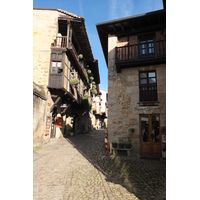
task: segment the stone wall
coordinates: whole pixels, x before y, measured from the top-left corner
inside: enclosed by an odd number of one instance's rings
[[[119,137],[128,136],[130,128],[135,128],[135,132],[131,135],[132,139],[132,143],[135,151],[139,153],[140,149],[139,124],[139,114],[147,114],[160,113],[160,125],[165,127],[166,121],[165,111],[166,105],[166,65],[164,64],[147,66],[143,66],[131,68],[122,68],[121,73],[117,73],[115,63],[115,48],[118,44],[118,40],[116,36],[109,35],[108,42],[108,100],[109,104],[108,115],[108,130],[109,142],[117,141]],[[138,105],[139,99],[139,71],[147,71],[149,70],[156,70],[157,78],[157,85],[159,106],[151,107],[142,107]]]
[[[50,94],[47,89],[49,73],[49,69],[51,48],[51,43],[53,43],[58,31],[58,12],[54,10],[40,10],[34,9],[33,12],[33,79],[35,88],[42,88],[43,94],[44,99],[34,94],[33,97],[33,140],[34,146],[43,143],[48,140],[49,136],[44,136],[45,133],[46,119],[47,116],[51,116],[50,109],[53,104]]]
[[[36,146],[43,144],[43,142],[47,139],[45,136],[46,115],[46,112],[47,102],[43,88],[33,83],[33,145]]]
[[[49,67],[50,61],[51,43],[53,43],[56,38],[56,37],[58,30],[58,13],[57,11],[49,10],[33,10],[33,81],[39,85],[47,85],[48,83],[48,79]]]

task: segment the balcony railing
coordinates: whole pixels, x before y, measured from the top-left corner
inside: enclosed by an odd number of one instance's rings
[[[53,42],[51,46],[53,48],[67,48],[67,36],[56,36],[56,40],[54,40],[54,44]]]
[[[71,42],[70,44],[70,49],[72,49],[72,52],[75,54],[77,62],[79,63],[79,67],[80,66],[82,70],[84,75],[86,76],[84,77],[87,77],[87,73],[83,65],[84,64],[80,62],[78,58],[78,54],[73,44]]]
[[[116,47],[116,64],[125,63],[129,62],[129,64],[133,65],[134,63],[137,64],[142,61],[157,60],[164,58],[166,58],[166,42],[165,40],[161,40],[163,41],[149,42],[131,45],[124,46],[120,47]]]

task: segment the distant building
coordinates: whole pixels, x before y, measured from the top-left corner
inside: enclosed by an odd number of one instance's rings
[[[60,9],[51,9],[33,8],[33,70],[34,92],[34,115],[33,144],[42,143],[54,137],[59,137],[62,135],[68,135],[72,128],[75,134],[88,132],[90,127],[90,115],[92,103],[92,98],[93,94],[98,95],[99,91],[100,76],[99,75],[98,60],[94,58],[86,30],[84,18]]]
[[[106,128],[107,127],[108,109],[107,102],[107,98],[108,94],[107,91],[103,90],[100,89],[99,95],[93,96],[92,107],[93,112],[92,119],[92,124],[93,128],[98,129]]]
[[[118,141],[120,137],[125,137],[130,138],[133,146],[132,153],[142,156],[152,156],[160,157],[165,144],[162,139],[165,135],[166,119],[166,9],[137,15],[101,23],[96,25],[103,51],[108,69],[108,101],[109,105],[108,126],[108,138],[109,142]]]

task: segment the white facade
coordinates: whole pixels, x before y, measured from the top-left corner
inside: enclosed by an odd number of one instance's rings
[[[106,104],[107,106],[107,91],[103,90],[100,89],[100,91],[101,95],[93,96],[92,111],[93,111],[92,124],[93,128],[98,129],[107,127],[107,121],[108,113],[107,109],[108,111]]]

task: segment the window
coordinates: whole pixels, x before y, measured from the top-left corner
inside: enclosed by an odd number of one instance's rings
[[[58,51],[60,52],[55,51],[57,52],[51,52],[51,68],[50,72],[51,71],[50,73],[57,74],[62,73],[63,69],[62,64],[62,56],[63,58],[62,52]]]
[[[139,47],[140,57],[142,58],[146,58],[154,56],[154,37],[153,35],[149,35],[147,36],[143,36],[139,38],[139,44],[140,42]]]
[[[51,67],[51,73],[61,73],[62,71],[62,63],[61,62],[53,61],[52,60]]]
[[[157,101],[157,87],[156,72],[154,71],[149,71],[147,72],[140,72],[139,75],[139,79],[140,95],[140,102],[153,102]]]

